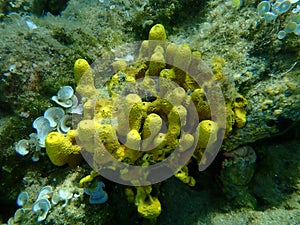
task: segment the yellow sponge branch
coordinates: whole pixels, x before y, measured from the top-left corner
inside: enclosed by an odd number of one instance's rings
[[[82,158],[80,152],[81,148],[79,147],[73,139],[74,135],[73,137],[74,132],[69,130],[70,136],[64,136],[60,133],[56,132],[52,132],[48,134],[45,140],[46,151],[52,163],[57,166],[62,166],[66,164],[68,164],[72,167],[76,166],[77,165],[81,162]]]

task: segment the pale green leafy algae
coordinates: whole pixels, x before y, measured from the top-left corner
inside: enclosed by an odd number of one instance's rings
[[[277,1],[273,6],[273,10],[277,12],[278,15],[282,14],[286,12],[290,9],[292,5],[290,1],[288,0],[284,1],[279,1],[279,2]]]
[[[278,39],[282,39],[285,38],[286,34],[287,33],[283,30],[282,30],[278,32]]]
[[[276,20],[278,16],[280,16],[283,14],[288,14],[284,16],[286,16],[285,23],[285,27],[283,31],[279,31],[278,35],[278,39],[282,39],[285,38],[288,33],[293,33],[297,35],[299,35],[299,30],[298,32],[297,27],[300,23],[298,18],[300,17],[299,8],[298,0],[278,0],[274,2],[264,1],[260,2],[257,7],[258,13],[259,15],[265,19],[267,23],[269,23]]]
[[[257,7],[258,11],[258,14],[263,17],[265,14],[266,13],[270,11],[271,7],[271,5],[269,1],[263,1],[259,3]]]
[[[296,35],[300,35],[300,24],[298,24],[294,31],[294,32]]]
[[[292,21],[291,21],[286,25],[285,30],[288,34],[289,33],[294,32],[294,31],[297,27],[297,23]]]

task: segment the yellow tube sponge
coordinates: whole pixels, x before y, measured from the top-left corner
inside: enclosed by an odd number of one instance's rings
[[[175,74],[174,70],[170,69],[163,69],[160,73],[160,77],[162,77],[169,80],[174,80],[175,78]]]
[[[149,34],[149,38],[147,39],[151,40],[166,41],[167,39],[167,37],[164,26],[161,24],[157,24],[155,25],[150,29]]]
[[[193,74],[192,75],[196,74],[197,70],[198,72],[198,67],[201,61],[202,61],[201,57],[201,53],[198,51],[193,51],[191,57],[191,61],[189,67],[189,73]]]
[[[101,124],[98,129],[99,133],[99,138],[103,143],[107,150],[111,153],[112,153],[118,150],[120,146],[116,132],[112,125],[108,124]]]
[[[182,44],[178,46],[174,59],[174,66],[173,68],[175,72],[176,78],[176,82],[181,86],[185,84],[186,76],[191,61],[191,57],[192,55],[191,50],[189,46],[185,44]]]
[[[118,160],[126,163],[127,164],[134,165],[135,161],[141,157],[142,153],[143,152],[135,150],[128,148],[123,145],[121,145],[118,150],[114,152],[113,156]],[[123,176],[121,177],[125,180],[127,180],[128,179]],[[126,173],[129,171],[125,169],[123,170],[126,170]]]
[[[168,44],[168,45],[166,49],[166,63],[170,65],[173,65],[174,61],[174,58],[177,51],[178,46],[176,44],[172,43]]]
[[[187,88],[193,90],[197,88],[199,88],[199,84],[197,82],[201,83],[201,81],[200,76],[201,78],[199,67],[201,68],[201,65],[200,65],[202,61],[201,57],[201,53],[198,51],[193,51],[191,57],[191,61],[188,70],[188,74],[186,77]],[[198,76],[198,80],[197,78]],[[195,79],[197,80],[194,80]]]
[[[156,218],[160,215],[161,211],[161,205],[159,201],[156,197],[152,197],[150,194],[152,190],[152,187],[150,186],[139,186],[141,187],[136,187],[137,191],[136,197],[135,199],[135,203],[137,206],[138,211],[141,216],[148,219],[152,219]]]
[[[68,164],[72,167],[74,167],[80,163],[82,159],[80,152],[80,147],[70,140],[70,137],[73,137],[73,134],[66,137],[61,134],[61,133],[56,132],[52,132],[47,135],[47,136],[45,140],[46,151],[52,163],[57,166],[64,166],[62,165]]]
[[[201,88],[197,88],[199,89],[195,89],[193,93],[192,92],[191,97],[196,107],[198,114],[199,120],[211,119],[211,114],[210,107],[206,99],[206,97],[203,89]]]
[[[130,129],[140,130],[141,126],[141,122],[143,117],[145,116],[146,110],[144,106],[146,106],[140,101],[136,103],[132,106],[132,107],[130,111],[129,118]]]
[[[174,61],[174,66],[186,72],[187,72],[189,66],[191,61],[192,55],[192,53],[190,47],[186,44],[182,44],[180,45],[179,45],[175,54]]]
[[[74,75],[75,81],[77,85],[76,91],[82,96],[90,98],[98,94],[98,92],[94,85],[94,79],[92,71],[87,61],[83,59],[77,59],[74,65]]]
[[[111,77],[110,83],[109,81],[109,86],[108,86],[110,94],[113,98],[119,95],[116,92],[117,89],[118,91],[119,79],[118,73],[117,73],[115,74]]]
[[[94,179],[96,177],[100,175],[96,172],[97,171],[92,170],[89,175],[88,175],[80,180],[79,182],[79,186],[80,188],[87,187],[89,186],[89,182],[90,184]]]
[[[78,137],[78,133],[77,130],[69,130],[66,135],[67,138],[73,143],[77,142],[76,141],[76,137]]]
[[[247,101],[242,95],[238,94],[237,98],[236,96],[233,103],[233,108],[245,108],[247,105],[248,104]]]
[[[181,105],[177,105],[179,106],[175,106],[175,108],[180,118],[180,123],[183,128],[186,124],[187,120],[187,111],[185,107]]]
[[[165,142],[168,146],[169,147],[165,149],[167,153],[170,150],[172,150],[177,146],[178,142],[178,137],[181,131],[181,127],[180,116],[178,112],[177,107],[174,106],[168,115],[168,129],[165,138]]]
[[[236,127],[240,128],[244,126],[246,123],[246,111],[247,101],[242,95],[238,95],[235,99],[232,105],[233,105],[233,109],[235,116],[235,123]]]
[[[141,137],[138,131],[134,129],[132,130],[127,134],[126,139],[126,147],[127,147],[134,150],[140,150],[141,138]]]
[[[86,73],[86,75],[91,76],[92,72],[90,66],[86,60],[84,59],[78,59],[75,61],[74,68],[74,77],[76,85],[78,85],[83,75]]]
[[[193,146],[194,142],[194,136],[188,133],[183,133],[181,139],[180,139],[178,144],[179,148],[180,151],[184,151],[188,149]]]
[[[142,82],[142,89],[147,90],[149,94],[150,92],[152,96],[157,96],[156,83],[156,81],[149,76],[145,76]],[[143,98],[148,98],[144,95],[142,95]],[[146,74],[148,72],[147,70]],[[159,72],[158,73],[159,75]]]
[[[119,72],[118,71],[126,68],[127,66],[127,62],[124,60],[120,60],[116,61],[111,64],[113,68],[114,73],[115,72]]]
[[[231,108],[231,106],[232,105],[228,104],[226,106],[226,125],[225,136],[226,136],[232,132],[233,126],[235,123],[235,114]]]
[[[165,144],[165,140],[166,134],[164,133],[160,133],[154,138],[153,142],[154,146],[158,146],[163,144],[164,142]]]
[[[186,165],[183,167],[173,175],[184,183],[189,185],[190,186],[195,186],[196,182],[194,178],[188,175],[188,167]]]
[[[246,110],[242,108],[236,108],[234,109],[235,117],[235,124],[237,128],[242,128],[246,123]]]
[[[143,102],[142,101],[142,100],[140,96],[136,94],[128,94],[127,96],[126,94],[125,101],[125,112],[123,113],[127,113],[125,114],[129,115],[129,113],[133,106],[137,103]]]
[[[181,87],[176,87],[176,88],[172,90],[166,94],[166,98],[172,105],[176,105],[177,106],[181,105],[183,101],[187,96],[186,91]]]
[[[93,100],[89,99],[84,103],[83,107],[84,117],[84,119],[92,119],[94,116],[95,105]]]
[[[126,136],[130,130],[134,129],[139,130],[141,126],[141,121],[144,113],[145,114],[146,113],[145,104],[144,105],[140,96],[136,94],[129,94],[125,96],[125,97],[117,99],[114,103],[114,107],[118,109],[112,113],[112,117],[117,119],[117,125],[115,126],[118,134],[122,136]]]
[[[163,79],[159,79],[159,83],[158,81],[159,87],[159,92],[161,96],[165,96],[169,91],[169,90],[173,90],[175,86],[173,82],[169,82],[172,81],[174,81],[176,77],[173,69],[164,69],[160,71],[160,77]]]
[[[162,125],[162,120],[160,116],[154,113],[152,113],[148,115],[144,123],[142,134],[143,139],[150,138],[154,138],[160,130]]]
[[[123,113],[113,114],[113,117],[114,115],[117,119],[117,125],[115,126],[116,132],[117,130],[118,135],[124,136],[128,135],[126,134],[130,131],[129,120],[128,122],[128,117],[125,113],[121,112]]]
[[[146,71],[146,76],[159,76],[161,69],[162,71],[165,67],[165,62],[164,49],[160,46],[158,45],[155,49],[153,54],[152,54],[150,59],[149,68],[147,72]]]
[[[161,205],[159,201],[156,197],[149,196],[147,201],[143,202],[142,204],[138,205],[138,213],[143,217],[147,219],[154,219],[158,217],[160,215],[161,211]]]
[[[139,52],[139,59],[141,60],[145,59],[145,60],[149,59],[150,56],[149,51],[149,42],[148,40],[144,40],[141,44]]]
[[[148,115],[144,123],[144,124],[142,132],[142,140],[143,138],[142,144],[142,148],[143,150],[148,149],[152,149],[157,146],[155,146],[153,145],[153,141],[156,136],[161,129],[162,125],[162,120],[160,116],[154,113],[152,113]]]
[[[95,118],[99,121],[107,119],[110,119],[112,115],[112,107],[109,103],[106,105],[98,108],[97,113],[96,115],[95,113]]]
[[[164,26],[161,24],[156,24],[150,29],[149,34],[149,48],[148,53],[149,57],[151,56],[154,50],[158,45],[163,45],[165,48],[165,42],[166,44],[167,37]]]
[[[93,120],[83,120],[79,122],[77,129],[78,133],[78,137],[81,144],[84,148],[86,150],[89,152],[94,152],[94,150],[96,146],[95,138],[96,136],[96,129],[95,124]]]
[[[164,121],[167,121],[167,116],[169,112],[170,112],[173,107],[171,103],[165,99],[159,98],[158,97],[155,101],[151,102],[148,106],[148,113],[155,113],[159,115]]]
[[[213,142],[214,142],[218,139],[217,138],[218,127],[216,123],[210,120],[204,120],[200,122],[198,126],[199,138],[197,146],[197,148],[206,148],[209,140],[211,137]]]
[[[223,68],[226,63],[225,59],[221,57],[214,57],[212,60],[212,64],[214,76],[216,80],[222,80],[224,79]]]

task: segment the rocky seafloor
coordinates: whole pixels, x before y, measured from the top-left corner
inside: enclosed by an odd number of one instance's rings
[[[15,222],[11,219],[9,224],[146,224],[153,223],[165,225],[174,224],[300,224],[300,135],[299,131],[300,107],[300,72],[299,57],[300,37],[291,31],[283,38],[278,38],[279,31],[287,29],[290,22],[299,7],[297,1],[292,1],[290,9],[269,22],[257,12],[260,1],[201,1],[191,0],[163,1],[107,1],[53,1],[17,0],[15,1],[0,1],[0,148],[0,224],[8,223],[9,219],[15,216]],[[222,150],[208,169],[199,173],[196,162],[190,164],[190,174],[196,179],[196,186],[189,187],[173,177],[154,186],[162,206],[162,212],[155,222],[139,217],[134,204],[128,202],[123,186],[102,178],[108,197],[107,202],[97,205],[91,205],[88,198],[78,186],[79,180],[90,173],[90,168],[85,162],[75,168],[54,166],[43,150],[37,162],[31,161],[32,154],[21,156],[14,151],[14,144],[21,139],[28,139],[28,135],[33,132],[32,122],[48,108],[56,105],[51,99],[63,85],[75,86],[73,75],[73,65],[77,58],[83,58],[91,63],[108,51],[124,43],[147,39],[150,28],[158,22],[165,26],[169,41],[178,44],[185,43],[190,45],[191,49],[201,51],[202,59],[210,65],[214,57],[222,57],[226,62],[223,69],[227,82],[248,100],[247,122],[245,126],[235,130],[223,142]],[[256,153],[256,162],[253,176],[245,187],[225,186],[221,179],[225,152],[249,144]],[[62,190],[72,193],[72,197],[51,207],[44,220],[39,223],[32,207],[41,189],[51,185],[54,194]],[[22,214],[14,214],[18,210],[17,197],[23,191],[27,191],[29,199]],[[235,192],[239,190],[246,194],[243,198]],[[231,95],[229,90],[225,95]],[[273,4],[277,1],[269,1]]]

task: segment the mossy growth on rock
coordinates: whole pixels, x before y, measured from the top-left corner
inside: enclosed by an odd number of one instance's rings
[[[67,6],[68,0],[33,0],[32,7],[32,12],[37,15],[40,16],[41,16],[47,13],[48,12],[54,15],[59,15]]]

